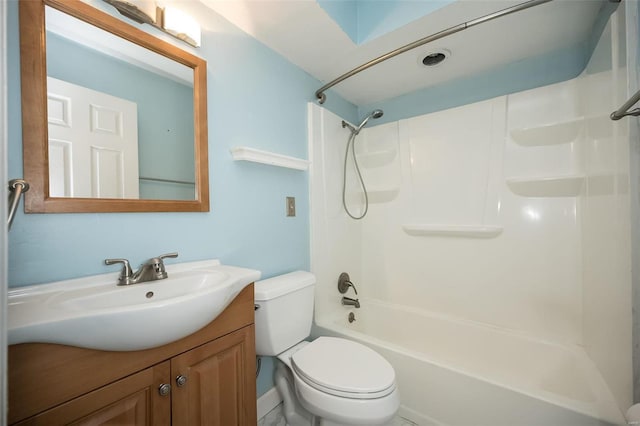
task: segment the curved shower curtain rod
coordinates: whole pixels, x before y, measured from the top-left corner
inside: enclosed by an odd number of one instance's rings
[[[451,27],[413,42],[387,53],[357,67],[326,84],[316,91],[315,95],[321,105],[326,101],[325,91],[343,81],[373,66],[413,49],[428,43],[448,36],[477,25],[517,12],[536,6],[553,1],[554,0],[532,0],[519,4]],[[611,0],[610,1],[618,2],[621,0]]]

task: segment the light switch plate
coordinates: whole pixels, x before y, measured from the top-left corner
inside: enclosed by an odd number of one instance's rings
[[[294,217],[296,216],[295,205],[295,197],[286,197],[286,216],[290,217]]]

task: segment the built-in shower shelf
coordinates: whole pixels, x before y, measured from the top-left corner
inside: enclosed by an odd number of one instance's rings
[[[372,167],[378,167],[386,165],[390,163],[394,160],[397,155],[397,150],[381,150],[377,151],[358,153],[358,160],[363,166],[371,168]]]
[[[390,188],[380,187],[371,187],[367,189],[368,193],[369,201],[373,203],[383,203],[391,201],[396,198],[399,193],[399,188],[397,187]]]
[[[518,144],[524,146],[542,146],[563,144],[570,143],[580,136],[584,126],[584,117],[580,117],[571,120],[555,123],[526,128],[512,129],[510,133],[512,140]]]
[[[405,233],[414,236],[442,236],[449,237],[472,238],[493,238],[502,233],[503,228],[498,226],[491,226],[481,225],[477,226],[461,225],[443,225],[421,224],[406,224],[401,226]]]
[[[585,180],[585,175],[569,175],[565,176],[557,176],[526,178],[509,178],[505,181],[513,193],[518,195],[530,197],[571,197],[579,195]]]
[[[236,161],[246,161],[270,165],[297,170],[307,170],[310,162],[306,160],[265,151],[247,147],[235,147],[230,150],[233,158]]]
[[[615,121],[611,121],[609,114],[604,115],[596,115],[585,118],[587,133],[589,139],[597,140],[603,142],[610,141],[613,135],[613,129],[615,125]]]

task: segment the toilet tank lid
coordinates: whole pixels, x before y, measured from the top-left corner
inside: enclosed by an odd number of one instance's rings
[[[267,279],[255,282],[254,289],[254,299],[257,301],[263,301],[273,299],[283,295],[309,286],[315,284],[315,276],[309,272],[303,271],[292,272]]]

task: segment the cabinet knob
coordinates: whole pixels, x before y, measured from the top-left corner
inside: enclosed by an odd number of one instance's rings
[[[185,385],[187,381],[187,377],[182,375],[178,375],[176,378],[176,382],[177,386],[181,387]]]
[[[160,395],[162,396],[166,396],[170,394],[171,390],[171,385],[166,383],[165,384],[161,384],[158,389]]]

